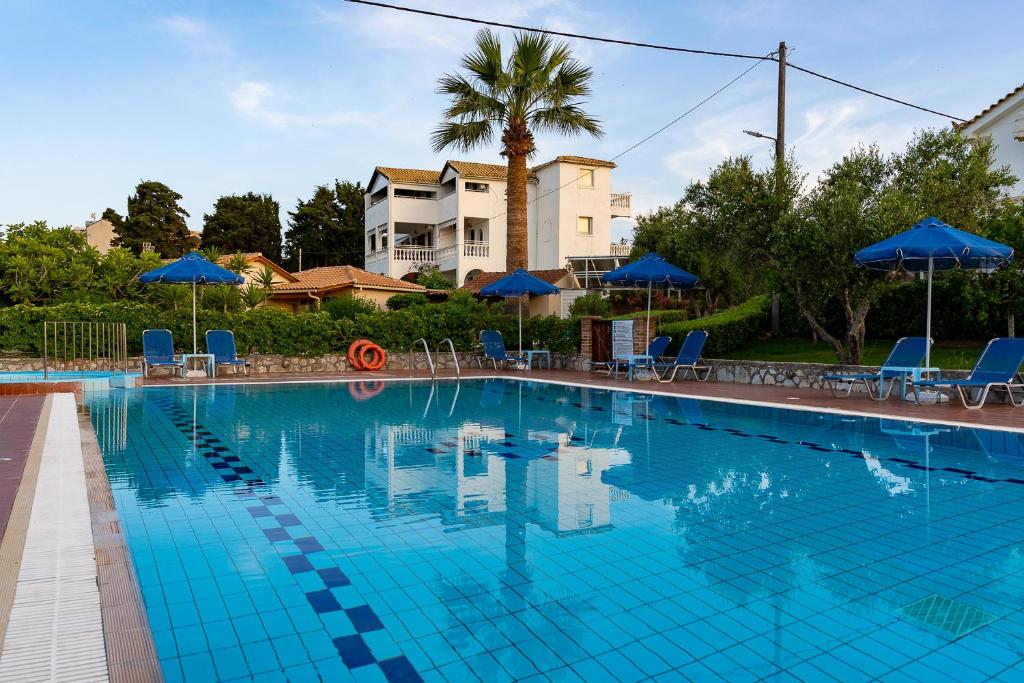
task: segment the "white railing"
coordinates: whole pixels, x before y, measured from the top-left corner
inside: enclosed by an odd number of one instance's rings
[[[467,241],[463,243],[463,256],[472,257],[489,257],[489,243],[482,241]]]
[[[632,244],[624,244],[612,243],[609,248],[609,255],[614,256],[629,256],[632,249]]]
[[[126,323],[66,321],[44,321],[42,346],[43,350],[44,379],[51,371],[72,372],[83,372],[93,370],[104,370],[127,374],[128,366]]]
[[[395,247],[393,251],[394,255],[394,260],[399,261],[430,262],[434,262],[436,251],[434,247],[414,246],[416,247]]]
[[[451,245],[436,249],[436,257],[439,262],[456,256],[458,249],[458,245]]]
[[[631,193],[612,193],[610,203],[612,208],[631,209]]]

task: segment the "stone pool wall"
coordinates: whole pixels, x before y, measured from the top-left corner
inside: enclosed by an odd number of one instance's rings
[[[708,361],[713,370],[709,381],[746,384],[781,386],[803,388],[828,389],[821,378],[823,375],[836,373],[847,374],[876,372],[878,366],[837,365],[808,363],[755,361],[713,359]],[[969,372],[961,370],[943,371],[943,377],[952,378],[965,377]],[[854,391],[863,391],[863,385],[858,385]]]

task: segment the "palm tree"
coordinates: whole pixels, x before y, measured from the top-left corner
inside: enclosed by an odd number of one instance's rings
[[[507,270],[528,266],[527,227],[527,159],[536,151],[534,132],[556,132],[567,136],[585,132],[597,137],[603,134],[599,122],[582,110],[579,104],[590,92],[591,69],[575,59],[567,43],[555,43],[545,34],[522,33],[516,34],[514,47],[507,60],[503,60],[500,40],[497,34],[484,29],[477,34],[475,50],[462,58],[462,65],[469,74],[446,74],[439,79],[438,93],[451,96],[451,105],[443,112],[444,120],[432,134],[433,149],[438,152],[446,148],[467,151],[490,143],[500,129],[503,156],[507,157]]]

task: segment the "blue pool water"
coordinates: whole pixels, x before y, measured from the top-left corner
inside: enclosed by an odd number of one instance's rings
[[[1024,628],[1024,452],[1018,434],[687,400],[511,380],[473,380],[460,383],[316,384],[149,388],[87,397],[165,676],[170,680],[643,680],[872,679],[941,680],[1021,679]]]

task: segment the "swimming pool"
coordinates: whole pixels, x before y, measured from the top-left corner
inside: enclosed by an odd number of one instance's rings
[[[1024,457],[1019,434],[767,408],[513,380],[473,380],[456,383],[314,384],[157,387],[87,397],[165,676],[170,680],[510,680],[638,680],[649,677],[747,680],[785,672],[798,679],[896,677],[924,680],[1019,676],[1024,625]]]
[[[140,373],[130,373],[106,371],[50,371],[46,373],[39,371],[1,371],[0,376],[0,384],[7,383],[40,383],[77,382],[82,384],[82,388],[88,391],[109,389],[113,387],[123,388],[134,387],[137,379],[141,378]]]

